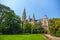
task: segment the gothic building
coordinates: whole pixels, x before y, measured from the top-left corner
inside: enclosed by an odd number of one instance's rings
[[[28,21],[29,23],[34,24],[35,22],[40,23],[38,22],[40,21],[35,19],[35,15],[34,12],[32,18],[30,18],[30,15],[26,21],[26,13],[25,8],[22,15],[22,21],[24,22]],[[48,30],[48,19],[47,15],[44,15],[44,16],[41,21],[43,28]]]

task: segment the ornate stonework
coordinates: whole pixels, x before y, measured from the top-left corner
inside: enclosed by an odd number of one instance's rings
[[[35,15],[34,12],[32,18],[30,18],[30,15],[26,21],[26,13],[25,9],[24,9],[22,17],[22,21],[24,22],[28,21],[29,23],[34,24],[35,22],[39,23],[39,22],[40,21],[35,19]],[[48,19],[47,15],[44,15],[44,16],[41,21],[40,24],[41,22],[43,27],[43,28],[48,29]]]

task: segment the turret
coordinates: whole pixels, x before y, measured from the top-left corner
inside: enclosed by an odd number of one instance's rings
[[[42,22],[42,24],[43,28],[47,30],[49,34],[49,32],[48,22],[48,18],[47,15],[44,15]]]
[[[48,27],[48,19],[47,15],[44,15],[43,20],[42,19],[43,24],[41,24],[45,27]]]

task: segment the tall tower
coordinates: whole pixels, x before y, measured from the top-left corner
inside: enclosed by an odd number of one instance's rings
[[[35,21],[35,16],[33,12],[32,22],[33,21]]]
[[[33,12],[32,23],[33,25],[35,21],[35,16]]]
[[[44,15],[42,22],[42,24],[43,28],[48,30],[48,19],[47,15]]]
[[[28,18],[28,22],[30,22],[30,15]]]
[[[33,12],[32,22],[33,21],[35,21],[35,16]]]
[[[22,21],[25,22],[26,20],[26,14],[25,7],[22,15]]]

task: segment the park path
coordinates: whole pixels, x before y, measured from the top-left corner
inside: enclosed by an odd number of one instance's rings
[[[45,38],[46,36],[48,40],[60,40],[60,37],[55,37],[48,34],[44,34]]]

